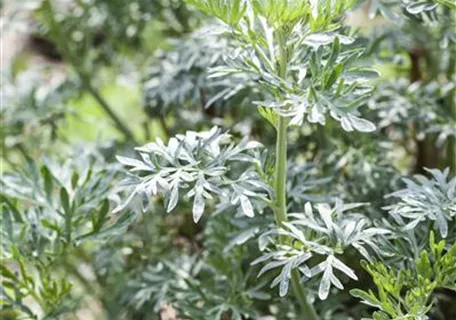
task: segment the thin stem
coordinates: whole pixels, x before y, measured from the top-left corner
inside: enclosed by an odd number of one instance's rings
[[[287,139],[288,119],[280,115],[277,126],[276,160],[275,183],[276,206],[274,212],[276,225],[280,227],[288,220],[287,213],[287,196],[286,192],[287,174]],[[302,319],[309,320],[319,320],[318,316],[312,304],[308,302],[305,291],[300,282],[300,276],[298,270],[292,272],[291,282],[294,293],[300,305],[302,314]],[[289,61],[285,37],[279,30],[276,35],[279,47],[280,59],[278,63],[277,70],[278,76],[285,80],[287,79],[288,59]],[[280,243],[284,242],[284,238],[279,238]]]
[[[106,101],[92,85],[90,81],[86,78],[80,75],[83,82],[83,85],[86,89],[93,97],[98,103],[103,110],[111,119],[115,123],[116,127],[119,131],[123,133],[126,138],[136,144],[135,138],[133,134],[129,129],[118,116],[114,112]]]
[[[169,139],[171,137],[171,133],[169,128],[167,124],[164,116],[163,115],[159,117],[159,120],[162,127],[163,131],[166,136],[166,139]]]
[[[276,201],[275,220],[277,226],[282,226],[283,222],[287,221],[286,185],[287,173],[287,130],[288,122],[286,118],[281,116],[279,119],[277,131],[276,154],[276,166],[275,173],[276,171],[275,185]]]
[[[291,282],[294,293],[297,298],[301,308],[305,320],[318,320],[319,318],[312,304],[308,303],[306,293],[303,288],[303,287],[300,282],[300,276],[298,271],[293,269],[291,277]]]
[[[99,93],[92,84],[90,78],[87,74],[84,69],[78,61],[78,59],[66,45],[68,42],[60,31],[60,27],[55,18],[55,13],[52,4],[52,0],[45,0],[42,5],[49,15],[50,29],[50,33],[53,37],[60,52],[64,56],[66,61],[69,62],[81,80],[84,88],[91,94],[101,107],[106,114],[110,117],[116,126],[117,129],[125,136],[127,140],[134,142],[136,144],[133,134],[123,122],[115,113],[103,97]]]
[[[47,311],[46,304],[44,300],[39,296],[33,287],[29,287],[28,283],[25,281],[20,283],[25,287],[25,288],[30,295],[41,308],[43,311]]]
[[[449,138],[447,149],[447,161],[451,171],[456,175],[456,137],[453,136]],[[456,94],[456,90],[453,88],[449,94],[447,98],[447,106],[449,113],[456,123],[456,106],[454,96]],[[448,70],[448,79],[450,80],[455,71],[456,67],[456,57],[452,56],[449,63]]]

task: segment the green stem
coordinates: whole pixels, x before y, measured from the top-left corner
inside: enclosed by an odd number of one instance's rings
[[[284,222],[288,221],[287,212],[287,196],[286,192],[287,174],[287,139],[288,119],[285,117],[279,116],[277,127],[276,160],[275,186],[276,205],[274,213],[275,217],[275,222],[277,226],[282,227]],[[294,270],[292,273],[291,282],[294,293],[300,305],[302,314],[302,319],[309,320],[319,320],[318,316],[312,304],[308,302],[305,291],[300,282],[300,276],[298,271]],[[288,59],[288,55],[285,37],[279,30],[277,33],[277,39],[279,46],[280,59],[277,68],[277,75],[283,79],[287,79]],[[284,238],[279,238],[280,243],[284,242]]]
[[[131,141],[136,144],[133,134],[123,122],[115,113],[103,97],[99,93],[92,84],[90,78],[82,64],[78,61],[79,57],[75,56],[71,50],[67,46],[68,41],[60,31],[61,28],[55,18],[55,13],[52,4],[52,0],[45,0],[42,5],[44,10],[48,13],[50,33],[58,48],[65,59],[73,68],[82,81],[83,86],[93,97],[98,103],[106,114],[110,117],[116,126],[117,129],[125,136],[127,140]]]
[[[447,150],[447,157],[448,165],[453,174],[456,174],[456,137],[453,136],[449,138]],[[452,117],[456,123],[456,105],[454,101],[454,95],[456,94],[456,90],[453,88],[449,94],[447,98],[447,105],[449,113]],[[448,71],[448,80],[450,80],[455,71],[456,67],[456,59],[453,54],[450,60]]]
[[[93,97],[98,103],[105,113],[109,116],[116,126],[116,127],[127,139],[127,140],[131,141],[136,144],[135,138],[133,133],[129,129],[115,113],[106,101],[92,85],[91,82],[80,74],[80,76],[83,82],[83,85],[86,89]]]
[[[163,115],[159,117],[159,120],[163,130],[163,132],[166,136],[166,140],[167,140],[171,137],[171,133],[169,128],[167,124],[164,116]]]
[[[300,278],[299,271],[293,269],[292,273],[291,282],[294,293],[298,300],[303,314],[304,315],[303,320],[318,320],[319,318],[312,304],[307,301],[307,297],[303,287],[300,282]]]
[[[456,139],[455,137],[451,137],[448,139],[450,139],[448,147],[448,160],[450,169],[453,174],[456,174]]]
[[[276,225],[282,227],[283,222],[287,222],[287,215],[286,190],[287,168],[287,130],[288,122],[285,117],[280,117],[279,119],[277,131],[276,154],[276,173],[275,184],[276,202],[275,219]]]

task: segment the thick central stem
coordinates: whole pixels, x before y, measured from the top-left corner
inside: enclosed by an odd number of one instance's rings
[[[275,222],[278,227],[283,227],[283,223],[288,220],[287,213],[287,140],[288,118],[279,115],[277,126],[276,158],[275,183],[276,206],[275,209]],[[318,316],[312,304],[307,301],[306,293],[300,282],[300,276],[299,271],[293,269],[292,273],[291,282],[295,296],[300,304],[303,320],[319,320]],[[288,61],[288,54],[286,42],[283,34],[279,31],[277,34],[277,40],[279,47],[280,60],[278,61],[277,70],[278,76],[285,80],[287,79]],[[278,239],[282,244],[284,239],[280,238]]]
[[[287,134],[288,120],[284,117],[280,117],[278,122],[277,131],[276,160],[275,192],[276,196],[275,221],[277,226],[281,227],[288,219],[287,214],[286,186],[287,180]],[[293,270],[292,275],[291,282],[294,293],[300,305],[302,313],[305,320],[319,320],[318,316],[312,304],[307,301],[306,293],[300,282],[300,276],[298,270]],[[282,238],[279,242],[283,242]]]

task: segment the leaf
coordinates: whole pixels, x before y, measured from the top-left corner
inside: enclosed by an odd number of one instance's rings
[[[44,190],[47,197],[48,201],[51,201],[52,197],[53,189],[53,178],[49,170],[46,166],[42,166],[41,169],[41,174],[43,178],[44,182]]]
[[[327,229],[332,230],[333,226],[332,214],[333,210],[331,208],[328,204],[318,204],[317,206],[318,212],[319,210],[320,215],[324,222]]]
[[[286,264],[287,262],[287,260],[282,260],[280,261],[272,261],[266,264],[260,271],[257,276],[258,278],[268,271],[276,268]],[[253,262],[252,263],[252,264],[256,264],[259,263],[260,260],[258,259]]]
[[[7,278],[11,279],[16,280],[17,278],[14,273],[10,271],[7,267],[2,264],[0,264],[0,272],[1,276]]]
[[[311,46],[316,47],[323,45],[327,45],[333,42],[335,38],[334,35],[332,35],[325,33],[314,33],[316,34],[312,34],[307,37],[304,43]]]
[[[417,262],[417,268],[418,274],[424,277],[424,278],[431,279],[433,272],[427,251],[423,251],[420,256],[420,258]]]
[[[438,4],[430,3],[427,1],[420,1],[411,4],[406,7],[407,11],[412,14],[418,14],[423,12],[424,11],[429,11],[434,9],[437,5]]]
[[[121,156],[116,156],[116,158],[119,162],[125,166],[129,167],[133,167],[136,170],[150,170],[151,168],[150,166],[139,160],[131,158],[129,158]]]
[[[351,291],[350,289],[350,294],[356,298],[357,298],[361,299],[364,304],[381,309],[382,309],[382,303],[377,299],[373,293],[368,293],[362,290],[358,289],[352,289]]]
[[[71,216],[71,208],[68,193],[67,191],[63,186],[60,190],[60,201],[64,212],[66,216]]]
[[[358,280],[357,276],[356,275],[353,270],[346,265],[341,261],[335,257],[333,255],[331,262],[333,267],[341,271],[354,280]]]
[[[315,33],[310,35],[305,39],[304,43],[310,46],[317,48],[320,46],[324,46],[334,42],[337,38],[340,43],[345,44],[350,44],[354,42],[354,39],[353,39],[349,37],[330,33]]]
[[[17,208],[9,199],[4,196],[0,194],[0,199],[5,206],[10,210],[14,218],[14,221],[20,223],[24,222],[21,214]]]
[[[293,267],[294,262],[295,261],[291,260],[285,266],[282,270],[280,277],[279,294],[280,297],[284,297],[287,294],[289,286],[289,281],[291,276],[291,272]]]
[[[321,300],[325,300],[328,297],[331,285],[331,278],[333,275],[332,267],[331,267],[330,263],[328,263],[325,269],[319,286],[318,295]]]
[[[385,18],[398,25],[402,25],[404,23],[404,19],[402,15],[397,13],[389,8],[389,7],[384,6],[380,6],[379,9],[380,12]]]
[[[180,190],[188,191],[185,198],[193,198],[193,206],[192,210],[194,223],[199,222],[206,208],[206,201],[218,195],[220,201],[224,201],[220,196],[228,195],[232,205],[240,205],[244,214],[250,217],[254,214],[253,206],[248,197],[265,198],[270,192],[270,188],[263,182],[257,170],[258,162],[252,155],[252,149],[257,149],[263,147],[260,143],[243,139],[237,144],[233,143],[231,135],[223,132],[217,126],[207,131],[199,132],[189,131],[184,135],[178,135],[170,138],[167,146],[157,138],[156,142],[135,149],[140,153],[142,160],[118,157],[119,161],[125,165],[130,166],[130,174],[120,183],[128,196],[124,201],[115,208],[114,213],[120,212],[137,196],[141,197],[143,210],[149,208],[151,195],[159,194],[163,195],[167,213],[175,209],[180,199]],[[235,181],[231,180],[231,167],[237,168],[236,162],[241,164],[245,171]]]
[[[345,78],[354,81],[366,81],[378,78],[381,74],[377,71],[372,69],[360,67],[358,68],[354,68],[349,70],[344,73]]]
[[[238,245],[242,245],[243,244],[253,237],[260,231],[260,227],[255,227],[250,229],[249,229],[239,234],[231,240],[228,244],[224,249],[225,253],[230,251],[233,248]]]
[[[109,201],[108,199],[104,199],[101,206],[100,210],[97,212],[98,214],[94,220],[92,221],[93,227],[93,232],[98,232],[102,227],[106,220],[106,218],[109,212],[110,206]]]
[[[74,240],[78,242],[89,239],[96,240],[103,240],[120,234],[125,231],[126,228],[137,218],[137,214],[133,212],[129,212],[124,214],[113,224],[107,228],[95,233],[96,232],[91,232],[87,234],[80,236]]]
[[[452,0],[437,0],[437,2],[448,7],[453,10],[456,11],[456,3]]]
[[[241,205],[243,212],[246,216],[251,218],[254,217],[254,213],[252,205],[248,197],[244,195],[241,195],[240,198]]]
[[[376,128],[374,124],[367,120],[351,115],[349,117],[351,123],[356,130],[360,132],[372,132],[376,130]]]
[[[45,219],[41,221],[42,226],[56,232],[56,233],[60,234],[62,231],[57,223],[53,222]]]
[[[306,202],[305,205],[305,214],[309,217],[313,219],[314,215],[313,217],[313,211],[312,206],[310,202]]]
[[[168,213],[172,211],[176,206],[178,202],[178,196],[179,198],[178,189],[178,184],[175,184],[171,189],[169,196],[167,210]]]
[[[339,64],[335,66],[331,72],[329,77],[328,77],[326,82],[325,84],[325,88],[328,89],[332,87],[336,82],[339,78],[343,71],[344,67],[344,65],[343,64]]]
[[[278,116],[276,112],[273,109],[269,108],[262,107],[258,107],[258,109],[257,109],[261,116],[267,120],[270,124],[276,128],[277,126],[278,120]]]
[[[79,176],[78,172],[74,172],[71,179],[71,187],[74,189],[76,189],[78,185],[79,177]]]
[[[193,206],[193,219],[195,223],[198,223],[204,212],[205,205],[205,201],[201,190],[196,192],[195,195]]]

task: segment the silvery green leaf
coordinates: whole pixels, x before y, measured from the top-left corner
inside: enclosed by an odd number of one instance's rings
[[[132,167],[134,168],[131,170],[150,170],[150,166],[141,161],[140,161],[136,159],[118,156],[116,156],[116,158],[119,162],[125,166]]]
[[[367,120],[351,115],[349,116],[349,120],[354,129],[360,132],[372,132],[376,130],[376,128],[374,124]]]
[[[301,266],[300,265],[299,269],[303,275],[307,278],[310,278],[311,277],[311,273],[310,268],[306,265],[305,264]]]
[[[228,244],[224,249],[224,252],[229,252],[233,247],[244,244],[246,242],[250,239],[254,237],[260,230],[260,228],[256,227],[247,230],[239,234],[231,240]]]
[[[264,251],[271,242],[273,242],[273,238],[274,238],[279,235],[288,235],[288,234],[285,230],[276,228],[274,228],[266,232],[262,233],[258,239],[258,246],[260,251]]]
[[[205,205],[205,201],[202,192],[196,192],[194,199],[193,206],[193,211],[192,209],[193,215],[193,219],[195,223],[199,222],[200,219],[204,212]]]
[[[258,274],[257,278],[258,277],[262,277],[260,276],[262,275],[268,271],[284,265],[287,263],[287,260],[283,260],[279,261],[274,261],[270,262],[263,267]]]
[[[378,78],[381,74],[377,71],[372,69],[364,68],[358,67],[360,68],[355,68],[351,69],[344,73],[344,78],[348,80],[357,81],[359,82],[366,81]]]
[[[293,237],[302,242],[305,243],[306,241],[304,233],[293,225],[293,224],[288,222],[284,222],[283,224],[286,228],[290,230],[290,232],[293,236]]]
[[[289,281],[291,277],[291,273],[294,262],[295,261],[289,261],[282,270],[280,277],[281,278],[280,282],[279,295],[280,297],[284,297],[287,294],[289,285]]]
[[[345,289],[344,288],[344,287],[338,278],[333,274],[334,275],[332,275],[330,280],[333,285],[337,288],[341,290]]]
[[[345,131],[350,132],[354,131],[353,125],[352,124],[348,117],[342,117],[340,120],[342,127]]]
[[[340,42],[343,44],[350,44],[354,42],[354,39],[351,38],[346,36],[336,34],[326,33],[316,33],[310,35],[306,38],[304,42],[305,44],[310,46],[317,47],[327,45],[331,43],[337,38],[339,38]]]
[[[325,33],[318,33],[316,34],[312,34],[308,36],[304,42],[307,45],[317,47],[323,45],[327,45],[331,43],[335,39],[334,35],[329,34]]]
[[[169,193],[168,203],[167,208],[167,212],[171,212],[176,206],[178,202],[179,195],[178,190],[178,186],[176,183],[171,189]]]
[[[310,123],[318,123],[322,125],[325,125],[326,119],[325,120],[324,110],[320,103],[316,103],[315,105],[311,107],[309,116],[308,118]]]
[[[248,197],[244,195],[241,195],[240,198],[241,205],[243,213],[248,217],[250,217],[250,218],[254,216],[254,213],[252,205]]]
[[[299,68],[298,73],[298,84],[302,84],[302,83],[306,77],[307,73],[307,69],[305,68]]]
[[[422,175],[415,175],[413,179],[403,178],[406,188],[395,192],[387,196],[388,199],[393,197],[398,199],[397,203],[385,208],[400,226],[399,227],[405,231],[417,229],[419,225],[428,221],[435,221],[434,228],[439,232],[442,237],[446,237],[448,233],[448,221],[451,221],[456,214],[456,200],[454,196],[456,188],[456,183],[453,182],[454,178],[450,179],[448,170],[442,171],[435,169],[427,170],[430,176],[429,178]]]
[[[232,136],[227,133],[223,133],[218,127],[214,127],[208,131],[198,132],[189,131],[184,134],[179,134],[171,138],[167,146],[159,139],[142,147],[136,148],[139,152],[142,160],[118,157],[119,162],[130,168],[130,175],[121,185],[128,190],[129,195],[124,203],[115,208],[117,212],[125,208],[136,195],[142,196],[145,211],[150,204],[149,199],[151,195],[160,194],[164,196],[168,213],[172,211],[178,204],[180,190],[187,191],[187,198],[193,198],[193,215],[195,223],[200,220],[206,206],[206,201],[213,198],[213,196],[230,195],[232,204],[240,206],[245,215],[253,217],[255,201],[266,200],[271,192],[270,188],[264,183],[255,171],[257,161],[250,153],[262,146],[258,142],[248,141],[246,137],[237,145],[232,142]],[[243,163],[245,170],[237,180],[230,180],[230,169],[232,163]]]
[[[269,260],[275,256],[276,254],[275,252],[271,252],[263,255],[251,262],[251,265],[255,265],[265,261]]]
[[[361,236],[365,238],[370,238],[376,235],[382,235],[390,233],[392,231],[384,228],[377,228],[373,227],[375,228],[369,228],[365,230],[362,231]]]
[[[335,257],[333,257],[331,261],[333,267],[341,271],[347,275],[349,277],[355,280],[358,280],[357,276],[355,274],[352,269],[351,269],[347,266],[341,261]]]
[[[309,218],[313,219],[313,213],[312,206],[310,202],[306,202],[305,205],[305,213]]]
[[[333,277],[333,273],[332,269],[331,264],[328,263],[326,266],[325,270],[324,270],[322,279],[321,279],[318,291],[318,295],[321,300],[325,300],[328,297],[331,285],[331,278]]]
[[[350,37],[339,34],[337,36],[339,39],[341,44],[347,45],[351,44],[356,40]]]
[[[437,209],[437,212],[435,212],[435,220],[440,233],[444,239],[445,238],[446,238],[448,234],[448,223],[442,211]]]
[[[332,215],[332,211],[331,207],[327,204],[323,203],[325,204],[318,204],[317,206],[318,212],[319,210],[320,215],[324,222],[328,230],[331,230],[333,227]]]
[[[372,257],[371,256],[364,246],[358,243],[353,243],[352,246],[356,249],[357,249],[360,254],[368,261],[372,261]]]
[[[327,267],[328,261],[326,260],[322,262],[311,268],[310,271],[311,277],[313,277],[323,272]]]
[[[349,203],[347,204],[343,204],[343,210],[342,208],[343,213],[344,211],[348,211],[356,208],[362,207],[368,205],[368,203]]]
[[[435,9],[437,5],[436,3],[429,3],[429,1],[421,1],[410,4],[406,7],[407,11],[412,14],[418,14],[424,11],[429,11]]]

